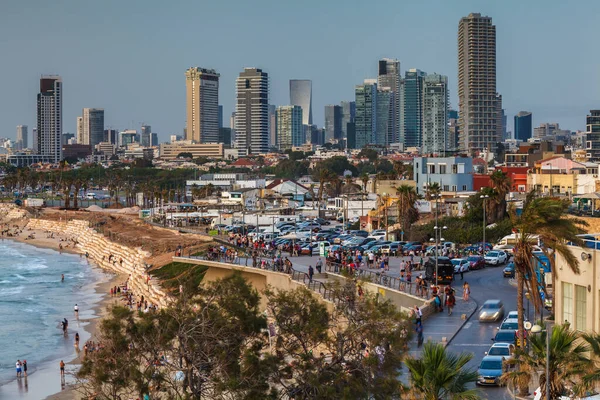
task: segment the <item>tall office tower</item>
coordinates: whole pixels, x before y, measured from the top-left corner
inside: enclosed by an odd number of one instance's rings
[[[411,69],[405,72],[405,78],[402,83],[403,113],[403,139],[405,148],[412,147],[421,147],[423,131],[422,127],[423,117],[423,89],[426,73],[417,69]]]
[[[257,68],[246,68],[240,74],[236,80],[236,95],[237,99],[235,117],[235,129],[237,144],[240,156],[268,153],[269,131],[269,118],[268,114],[269,98],[269,81],[268,74]]]
[[[152,132],[151,135],[151,146],[157,146],[159,145],[158,134],[154,132]]]
[[[130,144],[138,142],[136,139],[137,139],[138,135],[136,130],[134,130],[128,129],[130,130],[126,130],[119,132],[119,141],[118,145],[121,147],[125,147],[125,148]]]
[[[498,103],[502,98],[497,94],[496,81],[496,30],[491,18],[477,13],[473,13],[461,19],[458,30],[458,80],[460,147],[461,151],[470,151],[485,149],[489,145],[493,147],[501,140],[501,117],[497,114],[502,107]]]
[[[448,110],[448,131],[447,136],[446,147],[447,151],[452,152],[457,152],[458,150],[459,131],[458,126],[458,111],[454,110]]]
[[[230,149],[231,147],[231,135],[232,129],[227,127],[224,127],[219,130],[219,143],[223,144],[225,148]]]
[[[276,111],[277,105],[269,105],[269,147],[278,147],[277,140],[277,118]]]
[[[448,126],[449,99],[448,80],[447,76],[433,74],[425,77],[423,91],[423,139],[422,154],[429,154],[442,155],[447,150],[446,146],[447,142]]]
[[[585,139],[586,143],[585,147],[588,161],[600,161],[600,110],[590,110],[590,114],[586,118],[586,130]]]
[[[61,136],[61,145],[63,146],[68,144],[72,144],[75,140],[76,142],[76,135],[73,133],[63,133]]]
[[[397,143],[400,139],[400,84],[401,80],[400,63],[398,60],[385,58],[378,61],[378,87],[388,87],[393,93],[393,99],[390,103],[392,107],[391,114],[389,134],[387,139],[387,143]]]
[[[355,126],[355,139],[354,148],[361,149],[368,144],[372,143],[376,135],[377,121],[376,113],[377,109],[377,84],[375,79],[370,80],[365,80],[363,84],[355,86],[355,101],[356,105]]]
[[[543,138],[551,136],[554,136],[556,131],[560,131],[560,128],[558,123],[541,123],[540,126],[533,129],[533,137],[536,138]]]
[[[303,145],[306,141],[302,122],[303,116],[302,108],[299,106],[281,106],[276,109],[277,123],[277,141],[279,150],[283,151],[288,150],[295,146]]]
[[[140,143],[142,147],[151,147],[152,145],[151,143],[152,139],[151,134],[152,134],[150,125],[142,125],[141,130],[141,138]]]
[[[525,142],[532,137],[532,113],[527,111],[521,111],[514,116],[514,138],[523,142]]]
[[[508,120],[507,121],[507,116],[504,109],[501,109],[501,119],[502,117],[501,126],[501,135],[502,141],[503,141],[510,138],[507,137],[508,132],[507,128],[507,124]],[[500,100],[500,105],[501,103],[501,98]]]
[[[62,126],[62,80],[60,76],[50,75],[40,77],[40,92],[37,96],[37,154],[49,156],[53,163],[58,163],[62,158],[62,148],[61,144]]]
[[[82,116],[78,116],[76,122],[76,136],[75,138],[78,144],[83,144],[85,140],[84,137],[83,118]]]
[[[103,142],[107,142],[113,144],[117,144],[118,138],[118,131],[115,129],[105,129],[104,131],[104,135]]]
[[[342,139],[347,139],[347,129],[348,123],[353,123],[355,119],[355,113],[356,109],[354,101],[343,101],[340,103],[342,110]]]
[[[385,146],[389,144],[389,139],[394,136],[389,132],[394,130],[395,119],[393,115],[396,110],[394,106],[394,101],[395,93],[389,88],[384,88],[378,87],[377,91],[376,106],[376,133],[371,143]]]
[[[223,107],[224,106],[220,105],[218,107],[218,123],[219,129],[223,127]]]
[[[104,140],[104,109],[90,108],[83,108],[82,125],[82,137],[83,141],[78,143],[92,146],[92,148]]]
[[[331,142],[336,141],[342,139],[342,107],[338,105],[325,105],[325,142]]]
[[[220,75],[213,69],[208,69],[193,67],[185,71],[186,83],[186,139],[198,143],[217,143],[219,135],[219,106],[218,102],[219,84],[219,79]]]
[[[37,128],[33,128],[32,131],[32,146],[34,153],[36,153],[37,154],[39,149],[38,142],[39,138],[37,132]]]
[[[231,136],[232,143],[236,140],[235,131],[235,111],[231,113],[230,120],[230,128],[232,129]]]
[[[313,125],[312,114],[312,80],[290,80],[290,104],[299,106],[302,108],[303,116],[303,125]]]
[[[24,149],[28,147],[28,126],[26,125],[18,125],[16,128],[16,140],[18,144],[19,149]]]

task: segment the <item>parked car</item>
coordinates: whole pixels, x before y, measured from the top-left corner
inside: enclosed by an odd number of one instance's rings
[[[516,332],[513,330],[498,330],[495,336],[495,337],[491,339],[496,343],[507,343],[515,345],[516,343]]]
[[[384,233],[378,233],[376,234],[372,234],[367,237],[367,238],[371,238],[376,240],[381,241],[385,240],[386,236],[386,234]]]
[[[468,260],[461,258],[456,258],[451,260],[451,261],[454,266],[454,273],[457,274],[463,272],[468,272],[469,270],[470,264]]]
[[[507,265],[503,270],[503,276],[506,278],[514,278],[515,276],[515,267],[513,262],[511,262],[507,264]]]
[[[468,255],[467,260],[470,264],[470,270],[474,270],[481,269],[485,267],[485,262],[482,256],[469,256]]]
[[[485,354],[491,356],[501,356],[508,360],[514,356],[515,345],[510,343],[494,343]]]
[[[507,253],[503,251],[490,251],[485,254],[485,263],[491,265],[499,265],[503,264],[507,262]]]
[[[478,371],[478,379],[476,383],[480,385],[500,385],[500,378],[504,371],[504,357],[500,356],[492,356],[490,355],[483,358],[479,366]]]
[[[518,319],[504,319],[502,323],[498,329],[501,330],[514,330],[514,331],[518,330]]]
[[[504,308],[503,304],[501,300],[487,300],[483,305],[480,312],[479,317],[479,321],[482,322],[495,321],[493,322],[502,320],[504,313]]]

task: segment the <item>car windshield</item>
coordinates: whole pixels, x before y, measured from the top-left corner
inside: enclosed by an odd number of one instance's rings
[[[502,368],[502,361],[500,360],[483,360],[480,365],[480,369],[493,370],[501,370]]]
[[[486,254],[488,255],[486,256],[491,257],[497,257],[499,255],[498,252],[490,252]]]
[[[460,264],[460,260],[454,259],[451,260],[452,264],[456,266]]]
[[[487,310],[494,309],[498,309],[499,307],[498,303],[484,303],[483,307],[481,308],[485,309],[489,309]]]
[[[510,355],[509,348],[507,347],[493,347],[489,350],[488,355],[506,356],[505,355]]]
[[[518,323],[516,322],[506,322],[501,325],[500,329],[511,329],[515,330],[518,329]]]
[[[474,256],[470,256],[469,258],[468,256],[468,261],[472,261],[475,262],[479,260],[479,257]]]
[[[510,342],[514,341],[514,333],[512,332],[500,332],[496,335],[495,340],[498,341],[510,341]]]

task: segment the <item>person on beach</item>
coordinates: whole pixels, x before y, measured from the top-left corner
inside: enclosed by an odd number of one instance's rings
[[[22,367],[24,376],[27,377],[27,361],[25,360],[23,360]]]
[[[22,365],[20,361],[21,360],[17,360],[16,365],[16,377],[19,378],[21,376],[22,372]]]
[[[79,348],[79,344],[80,338],[78,332],[76,332],[75,337],[75,347]]]
[[[64,377],[65,371],[64,373],[65,368],[65,364],[63,360],[61,360],[59,366],[60,364],[60,376],[63,377]]]
[[[65,278],[63,273],[61,276],[61,282],[64,282]]]
[[[74,308],[74,312],[77,317],[78,315],[79,309],[78,304],[75,304]]]

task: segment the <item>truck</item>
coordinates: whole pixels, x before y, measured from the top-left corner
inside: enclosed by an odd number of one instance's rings
[[[29,198],[25,199],[25,206],[28,207],[43,207],[44,205],[44,200],[39,198]]]
[[[448,257],[438,257],[438,268],[437,268],[439,277],[438,280],[438,284],[448,284],[452,282],[454,278],[454,266],[451,261]],[[430,257],[425,264],[425,278],[431,283],[435,283],[436,270],[436,266],[435,257]]]

